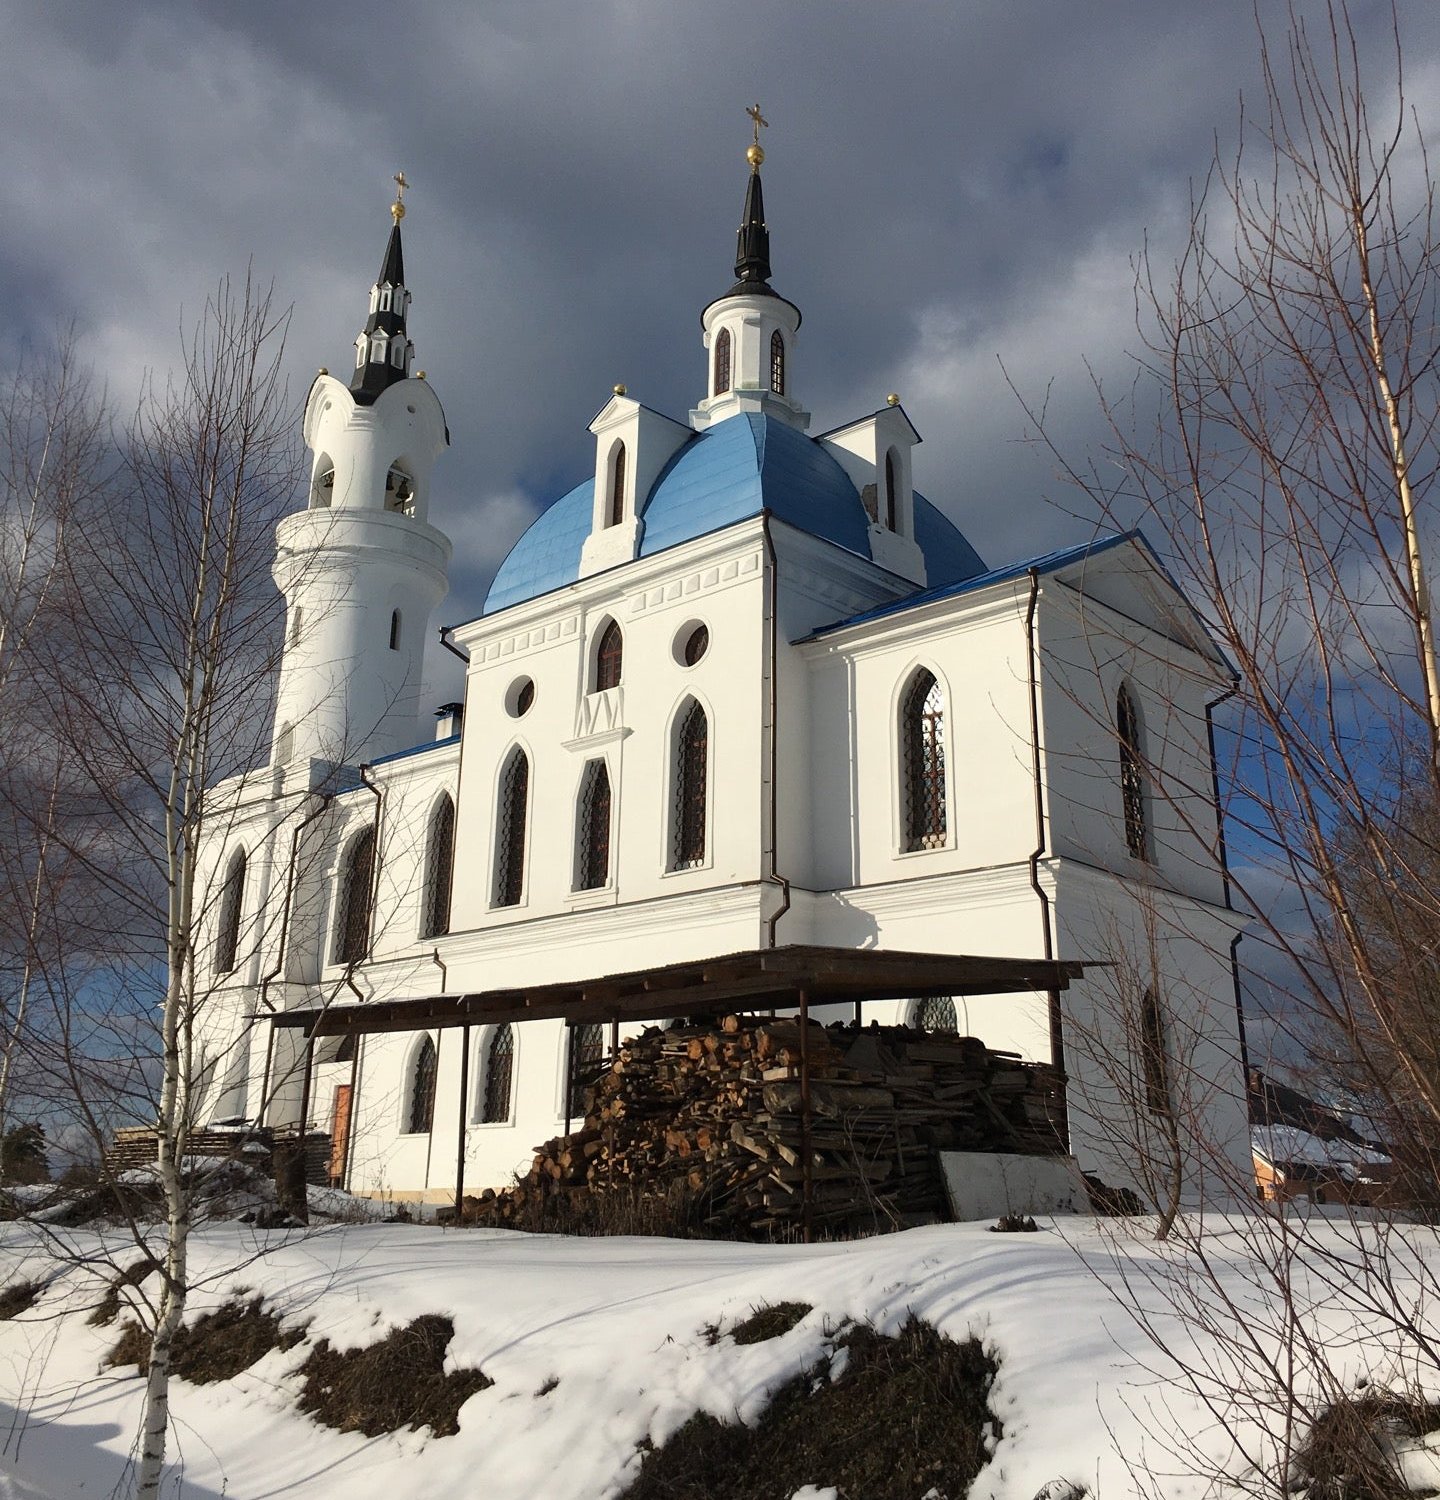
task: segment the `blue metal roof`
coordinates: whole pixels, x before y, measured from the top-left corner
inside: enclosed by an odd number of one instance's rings
[[[814,631],[811,640],[834,632],[1024,576],[1032,570],[1044,574],[1107,551],[1123,543],[1138,541],[1149,550],[1138,530],[1110,535],[967,577],[955,582],[927,589],[856,614]]]
[[[650,556],[766,511],[795,528],[869,559],[868,518],[855,485],[823,443],[770,416],[748,413],[728,419],[689,439],[657,478],[642,512],[641,556]],[[550,506],[521,537],[496,574],[485,603],[486,615],[576,581],[582,548],[591,527],[594,481],[590,478]],[[925,555],[930,583],[948,584],[982,570],[984,564],[953,523],[919,494],[915,496],[916,539]]]
[[[582,546],[591,529],[595,480],[591,477],[551,504],[524,532],[499,567],[486,597],[483,613],[489,614],[574,582],[578,577]]]

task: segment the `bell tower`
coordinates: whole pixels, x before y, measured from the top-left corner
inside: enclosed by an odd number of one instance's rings
[[[413,347],[406,328],[411,296],[405,284],[401,234],[406,180],[399,173],[390,233],[363,329],[356,339],[354,371],[348,387],[322,368],[309,391],[303,416],[303,438],[312,456],[307,508],[280,521],[273,575],[286,601],[286,636],[277,696],[272,759],[277,768],[360,763],[419,742],[418,699],[423,654],[431,613],[446,593],[450,539],[428,523],[431,468],[449,440],[443,409],[422,372],[412,375]]]
[[[760,170],[766,155],[759,141],[760,128],[768,125],[755,104],[746,111],[754,126],[754,140],[745,153],[750,169],[737,242],[734,286],[702,311],[703,342],[707,352],[707,394],[690,413],[691,425],[702,431],[717,422],[745,412],[763,412],[805,431],[811,416],[792,395],[792,359],[801,318],[800,309],[770,288],[770,249]]]

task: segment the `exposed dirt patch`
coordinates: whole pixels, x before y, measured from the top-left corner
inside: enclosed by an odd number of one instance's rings
[[[749,1345],[780,1337],[792,1329],[813,1310],[812,1305],[796,1301],[785,1301],[754,1307],[751,1315],[737,1323],[727,1332],[735,1344]],[[724,1335],[717,1329],[711,1342],[716,1343]]]
[[[152,1342],[151,1334],[132,1318],[122,1325],[120,1336],[103,1361],[104,1365],[112,1368],[134,1364],[137,1374],[144,1374],[149,1364]]]
[[[1002,1431],[988,1404],[997,1365],[975,1339],[959,1345],[912,1318],[895,1338],[883,1337],[867,1327],[852,1328],[839,1342],[846,1363],[837,1377],[812,1391],[816,1377],[803,1374],[781,1388],[753,1428],[697,1413],[660,1449],[648,1452],[637,1480],[624,1494],[624,1500],[786,1500],[805,1484],[836,1487],[843,1496],[877,1500],[912,1500],[928,1492],[937,1500],[963,1500]]]
[[[136,1261],[121,1271],[109,1284],[100,1301],[88,1316],[87,1321],[90,1326],[104,1326],[114,1322],[122,1310],[121,1291],[126,1288],[139,1286],[156,1268],[157,1263],[148,1257]]]
[[[12,1320],[26,1312],[35,1304],[44,1289],[45,1283],[31,1280],[21,1280],[10,1283],[0,1291],[0,1321]]]
[[[494,1383],[478,1369],[444,1370],[445,1353],[455,1330],[450,1318],[440,1315],[424,1315],[365,1349],[338,1351],[322,1338],[300,1369],[305,1382],[298,1405],[325,1425],[344,1431],[358,1431],[370,1437],[408,1427],[413,1430],[428,1425],[437,1437],[457,1433],[459,1407],[472,1395]]]
[[[1412,1492],[1399,1472],[1394,1454],[1394,1440],[1417,1436],[1440,1427],[1440,1406],[1387,1393],[1376,1393],[1332,1403],[1315,1421],[1295,1461],[1297,1487],[1306,1490],[1311,1500],[1407,1500]]]
[[[178,1330],[172,1346],[172,1375],[199,1385],[235,1377],[274,1349],[290,1349],[303,1340],[303,1330],[283,1330],[278,1316],[265,1310],[261,1297],[244,1304],[234,1300]],[[106,1358],[106,1365],[135,1364],[138,1373],[144,1373],[150,1360],[152,1335],[133,1320],[126,1320],[117,1343]]]

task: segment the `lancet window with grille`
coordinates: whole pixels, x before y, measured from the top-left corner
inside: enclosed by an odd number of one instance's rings
[[[507,1023],[494,1028],[488,1045],[484,1074],[484,1095],[481,1119],[483,1123],[502,1123],[510,1117],[514,1052],[514,1037],[511,1025]]]
[[[958,1030],[958,1017],[953,999],[946,997],[927,997],[919,1002],[916,1008],[914,1025],[923,1030],[934,1033],[955,1034]]]
[[[455,810],[453,800],[446,794],[435,809],[431,822],[426,875],[424,936],[438,936],[449,933],[454,842]]]
[[[512,754],[502,776],[496,846],[494,904],[498,907],[516,906],[520,903],[523,894],[528,796],[528,757],[518,747]]]
[[[785,350],[782,334],[777,330],[772,333],[770,348],[771,374],[771,390],[778,395],[785,395]]]
[[[611,825],[611,787],[606,762],[601,758],[588,763],[582,781],[577,822],[579,836],[577,890],[602,889],[609,881]]]
[[[623,634],[617,622],[610,620],[602,633],[597,647],[596,664],[596,691],[605,691],[620,685],[623,665]]]
[[[674,818],[674,869],[691,868],[704,862],[706,848],[708,741],[708,721],[704,710],[698,702],[692,702],[682,721],[677,739]]]
[[[337,928],[335,957],[337,962],[350,963],[362,961],[368,948],[375,866],[375,835],[373,827],[364,829],[352,842],[346,859],[342,883],[339,924]]]
[[[1146,790],[1141,751],[1139,720],[1137,709],[1128,688],[1122,685],[1117,695],[1116,713],[1122,799],[1126,844],[1131,857],[1146,861],[1150,860],[1150,845],[1146,806]]]
[[[433,1040],[427,1036],[422,1041],[415,1054],[411,1079],[410,1102],[407,1125],[408,1133],[428,1133],[432,1127],[436,1085],[437,1053]]]
[[[227,974],[234,970],[237,960],[247,860],[243,850],[237,850],[228,867],[221,894],[219,920],[214,965],[216,974]]]
[[[943,691],[932,673],[922,668],[916,675],[903,700],[901,718],[903,796],[905,815],[905,850],[913,851],[943,847],[946,841],[947,826]]]
[[[569,1037],[571,1052],[570,1068],[572,1077],[569,1107],[569,1114],[573,1117],[583,1116],[587,1088],[604,1057],[603,1027],[598,1024],[585,1024],[574,1028]]]
[[[718,396],[727,393],[731,387],[731,335],[728,329],[722,328],[716,336],[714,355],[714,394]]]

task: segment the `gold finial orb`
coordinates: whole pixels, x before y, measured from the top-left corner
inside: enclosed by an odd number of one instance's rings
[[[886,400],[887,406],[894,407],[899,405],[900,401],[900,397],[898,393],[891,392],[887,395]]]
[[[397,196],[390,209],[394,223],[398,225],[405,215],[406,211],[403,199],[404,192],[410,185],[402,170],[394,175],[393,179],[397,186]]]
[[[755,143],[747,148],[746,155],[747,162],[754,168],[758,168],[765,161],[765,152],[759,144]]]
[[[318,376],[325,376],[329,374],[328,368],[322,365],[323,366],[318,367]]]
[[[426,371],[423,369],[417,372],[416,378],[420,380],[424,380],[427,378]]]
[[[627,393],[627,386],[623,383],[617,383],[612,387],[613,395],[624,397]]]

